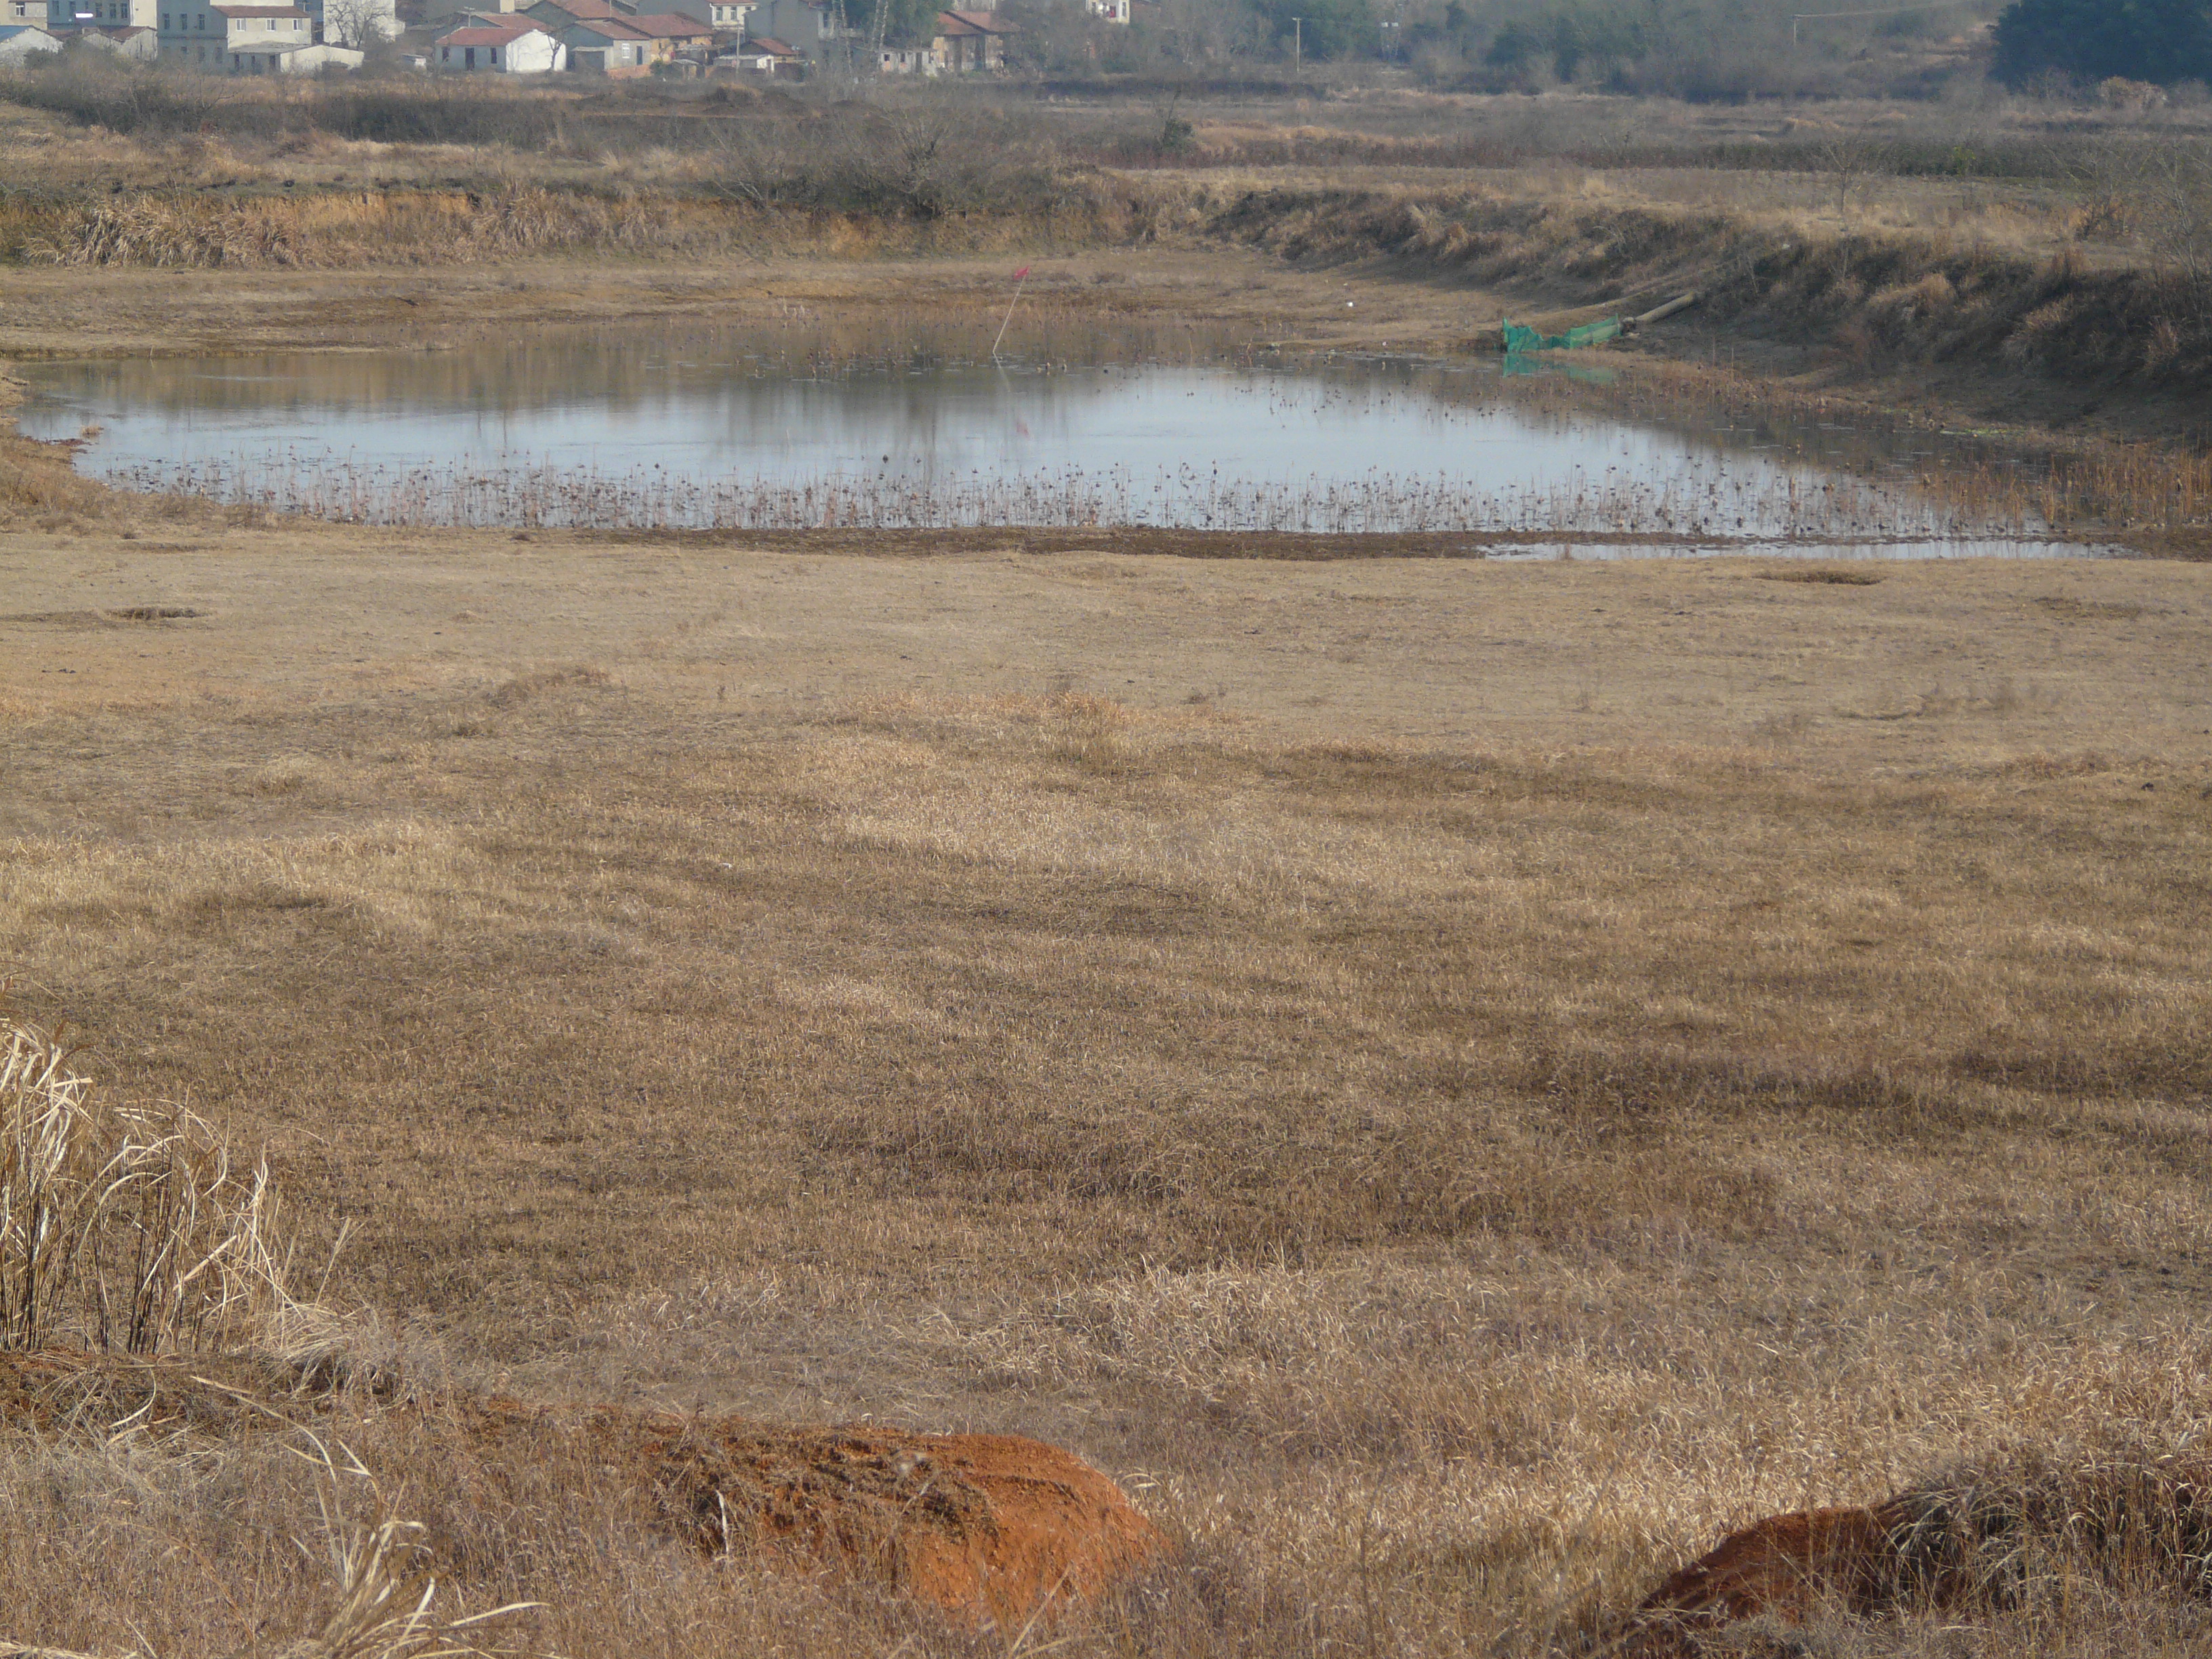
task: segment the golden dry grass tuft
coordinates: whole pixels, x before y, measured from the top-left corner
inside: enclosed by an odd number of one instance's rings
[[[294,1253],[265,1161],[234,1171],[229,1149],[204,1121],[181,1107],[122,1105],[74,1068],[72,1048],[42,1027],[0,1016],[0,1346],[25,1352],[63,1342],[135,1354],[247,1345],[305,1359],[328,1347],[339,1334],[337,1317],[295,1292]]]

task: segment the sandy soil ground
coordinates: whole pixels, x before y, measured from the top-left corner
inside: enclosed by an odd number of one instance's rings
[[[2212,757],[2212,570],[2144,561],[1847,565],[1868,584],[1770,579],[1804,574],[1786,562],[1643,559],[1616,563],[1399,559],[1280,563],[1127,555],[1104,534],[1096,548],[1035,556],[1010,532],[1000,550],[960,556],[882,557],[479,534],[405,535],[305,526],[161,538],[15,535],[0,541],[0,575],[11,600],[0,665],[0,708],[19,719],[215,701],[277,708],[329,697],[466,692],[547,665],[590,663],[677,702],[722,709],[824,707],[857,697],[1085,692],[1142,707],[1206,706],[1290,738],[1331,733],[1427,744],[1774,742],[1852,766],[1912,763],[1930,717],[1986,704],[1993,744],[2057,746],[2122,732],[2175,762]],[[112,613],[146,605],[190,608],[200,616],[154,623],[118,621]]]

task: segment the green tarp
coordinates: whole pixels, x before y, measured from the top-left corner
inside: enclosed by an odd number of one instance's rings
[[[1505,350],[1509,354],[1542,350],[1571,349],[1602,343],[1619,337],[1624,330],[1621,319],[1615,317],[1572,328],[1563,335],[1547,336],[1528,327],[1506,321],[1502,324]]]

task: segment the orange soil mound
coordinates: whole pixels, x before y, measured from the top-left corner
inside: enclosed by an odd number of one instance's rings
[[[1767,1613],[1790,1623],[1803,1623],[1820,1602],[1838,1603],[1856,1613],[1872,1613],[1895,1598],[1902,1588],[1904,1558],[1893,1534],[1906,1519],[1883,1508],[1829,1508],[1774,1516],[1729,1535],[1715,1549],[1671,1575],[1638,1606],[1622,1652],[1634,1659],[1668,1659],[1700,1651],[1699,1635],[1731,1622]]]
[[[1095,1600],[1169,1555],[1169,1542],[1106,1476],[1060,1449],[1012,1436],[919,1434],[873,1427],[793,1428],[737,1419],[699,1419],[609,1408],[570,1413],[496,1396],[455,1395],[423,1404],[385,1404],[374,1409],[411,1413],[432,1441],[471,1463],[494,1491],[533,1461],[547,1457],[629,1489],[651,1523],[705,1550],[881,1587],[936,1607],[960,1620],[1018,1626],[1036,1615]],[[131,1416],[155,1429],[227,1441],[319,1421],[337,1408],[341,1395],[331,1388],[302,1389],[296,1373],[244,1360],[144,1363],[64,1353],[0,1354],[0,1428],[49,1436],[80,1430],[100,1433]]]
[[[708,1549],[878,1584],[963,1619],[1018,1626],[1040,1612],[1091,1601],[1127,1583],[1168,1554],[1167,1540],[1106,1476],[1060,1449],[1014,1436],[917,1434],[875,1427],[783,1428],[738,1419],[701,1420],[598,1411],[585,1425],[599,1456],[635,1471],[665,1527]],[[532,1415],[503,1402],[486,1402],[477,1416],[482,1431],[501,1434],[500,1415]]]

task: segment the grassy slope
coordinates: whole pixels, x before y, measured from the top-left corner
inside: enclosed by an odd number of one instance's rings
[[[1089,556],[903,561],[212,530],[143,544],[15,539],[5,704],[15,726],[0,948],[94,1031],[118,1076],[270,1136],[304,1211],[363,1228],[347,1287],[521,1387],[805,1417],[857,1413],[1045,1433],[1106,1462],[1195,1542],[1197,1570],[1129,1615],[1159,1650],[1197,1654],[1531,1646],[1759,1509],[1879,1492],[1965,1449],[2091,1440],[2120,1416],[2165,1435],[2199,1421],[2206,790],[2203,580],[2194,566],[1893,570],[1872,586],[1762,580],[1758,568],[1244,566]],[[422,1462],[401,1436],[367,1441],[381,1472],[420,1492],[471,1597],[544,1596],[562,1652],[718,1652],[781,1640],[857,1653],[896,1645],[898,1616],[699,1568],[621,1533],[600,1506],[494,1516],[474,1475]],[[240,1524],[286,1524],[283,1483],[250,1501],[229,1485],[155,1468],[158,1521],[75,1532],[27,1466],[17,1568],[48,1639],[116,1645],[125,1611],[167,1640],[287,1613],[281,1572]],[[191,1601],[178,1538],[241,1566],[231,1608]],[[189,602],[207,618],[149,627],[99,616],[149,600]],[[2181,1641],[2153,1604],[2126,1614],[2123,1651]],[[68,1490],[108,1493],[125,1477],[94,1459]]]

